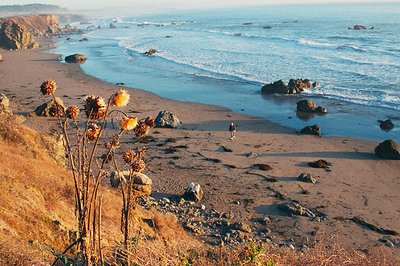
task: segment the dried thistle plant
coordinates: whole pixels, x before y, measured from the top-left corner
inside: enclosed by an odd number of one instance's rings
[[[138,123],[137,117],[133,116],[128,117],[128,115],[121,120],[119,124],[121,129],[124,130],[129,131],[135,129]]]
[[[76,121],[77,118],[80,112],[79,108],[77,106],[73,105],[67,108],[65,113],[67,118],[71,119],[75,121]]]
[[[104,118],[106,114],[107,105],[102,97],[97,97],[92,95],[88,95],[84,100],[84,108],[86,115],[89,119],[95,120],[99,120]]]
[[[78,238],[65,252],[73,246],[78,244],[78,252],[79,264],[88,265],[104,265],[101,244],[101,215],[102,203],[99,188],[102,180],[106,175],[105,167],[111,167],[120,173],[115,154],[120,145],[120,140],[123,133],[138,129],[138,123],[146,130],[141,135],[148,133],[148,129],[154,124],[154,120],[151,116],[138,122],[137,117],[128,115],[118,110],[112,110],[112,106],[123,107],[128,104],[130,97],[126,90],[121,90],[110,97],[105,101],[102,97],[90,95],[85,98],[83,109],[87,117],[85,123],[81,123],[81,129],[78,122],[80,109],[74,105],[67,107],[64,118],[64,107],[57,103],[54,94],[57,87],[55,81],[49,80],[42,83],[41,88],[41,94],[52,96],[55,103],[52,112],[59,120],[61,128],[65,138],[69,161],[74,181],[76,205],[76,214],[78,222]],[[133,182],[133,175],[138,172],[143,172],[146,166],[143,159],[145,148],[124,152],[123,159],[128,163],[129,171],[129,178],[122,180],[123,210],[121,218],[121,227],[124,234],[124,247],[129,250],[129,223],[131,216],[131,210],[135,207],[137,194],[134,189]],[[112,112],[117,112],[125,114],[119,124],[121,129],[118,134],[114,134],[109,140],[103,142],[106,149],[101,155],[97,155],[108,120]],[[75,137],[71,138],[69,124],[72,119],[75,130]],[[123,264],[130,265],[129,255]],[[76,144],[71,141],[76,139]]]
[[[120,91],[116,93],[111,97],[112,105],[114,106],[121,107],[125,107],[129,102],[130,96],[126,90],[122,89]]]
[[[46,96],[50,96],[54,94],[57,88],[56,82],[52,80],[46,80],[41,84],[40,89],[41,93]]]

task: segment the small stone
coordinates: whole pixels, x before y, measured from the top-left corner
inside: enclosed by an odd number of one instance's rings
[[[234,213],[231,211],[227,211],[229,212],[225,212],[223,215],[224,218],[230,220],[232,220],[234,217]]]
[[[316,180],[311,174],[307,173],[301,173],[298,177],[297,179],[300,181],[308,183],[316,184],[317,182]]]
[[[258,154],[254,152],[251,152],[246,155],[248,158],[255,158],[259,155]]]
[[[203,197],[204,192],[203,191],[200,185],[196,183],[191,183],[184,193],[183,196],[184,199],[189,201],[196,202],[200,201]]]

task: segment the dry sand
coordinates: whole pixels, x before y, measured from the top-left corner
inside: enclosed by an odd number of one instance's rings
[[[299,136],[293,130],[280,127],[260,119],[234,113],[221,107],[168,100],[143,90],[131,89],[132,100],[125,111],[134,112],[141,118],[150,115],[156,116],[160,110],[168,110],[178,115],[183,124],[181,129],[154,129],[151,134],[156,141],[148,144],[147,168],[146,172],[154,181],[153,197],[166,197],[181,194],[190,182],[197,182],[202,185],[205,194],[201,204],[219,211],[233,211],[236,220],[249,223],[256,234],[267,227],[273,231],[267,234],[279,242],[299,245],[314,241],[314,235],[320,236],[328,243],[340,242],[347,247],[365,250],[375,246],[385,246],[379,240],[384,237],[389,237],[396,243],[400,242],[400,236],[389,236],[373,231],[345,218],[359,217],[376,226],[400,232],[400,161],[379,160],[373,153],[377,143],[346,138]],[[83,97],[89,93],[108,97],[120,88],[84,74],[78,65],[59,63],[59,55],[40,53],[40,50],[3,51],[3,60],[0,64],[0,91],[10,98],[14,112],[25,115],[32,111],[46,100],[39,92],[40,83],[47,79],[54,79],[58,85],[57,96],[61,97],[66,105],[75,104],[81,105]],[[326,220],[317,221],[301,216],[290,217],[276,207],[289,199],[297,201],[302,205],[326,214]],[[39,117],[27,117],[27,125],[37,130],[48,131],[57,129],[53,119]],[[332,163],[331,171],[310,168],[307,162],[324,159]],[[303,172],[310,173],[317,178],[317,185],[297,181],[297,176]],[[233,141],[229,140],[228,126],[231,121],[238,124],[237,138]],[[274,169],[266,172],[251,168],[252,164],[267,163]],[[124,135],[122,151],[130,146],[133,134]],[[273,220],[265,226],[256,220],[268,216]],[[182,146],[174,152],[168,153],[169,146]],[[269,182],[260,175],[275,178],[279,182]],[[259,154],[255,159],[245,156],[251,152]],[[202,236],[205,240],[214,242],[213,236]],[[300,186],[309,191],[309,195],[303,194]],[[164,142],[169,138],[174,138],[176,143]],[[234,152],[223,152],[222,145]],[[52,44],[48,41],[43,44],[43,49]],[[280,198],[276,192],[281,193],[287,200]]]

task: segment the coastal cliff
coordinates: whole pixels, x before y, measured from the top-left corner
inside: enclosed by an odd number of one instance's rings
[[[34,38],[34,36],[44,36],[48,34],[57,33],[60,29],[60,25],[58,19],[53,15],[40,15],[36,16],[22,16],[0,19],[0,48],[9,49],[28,49],[35,48],[39,46],[37,42]]]

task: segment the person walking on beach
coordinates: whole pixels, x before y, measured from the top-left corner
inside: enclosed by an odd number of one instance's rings
[[[236,125],[232,122],[229,127],[230,135],[230,140],[231,140],[235,139],[236,127]]]

